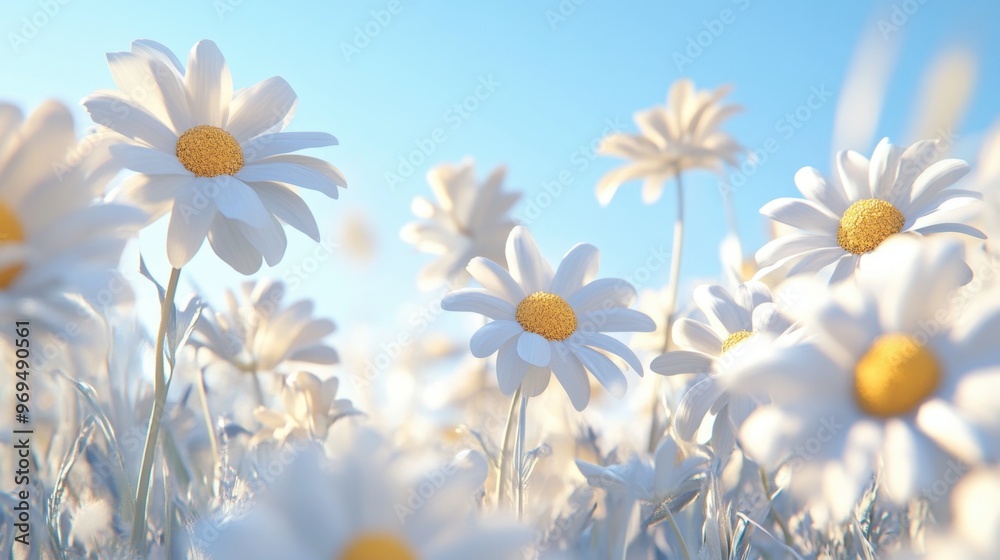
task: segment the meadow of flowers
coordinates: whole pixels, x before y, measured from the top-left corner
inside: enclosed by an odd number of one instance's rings
[[[284,258],[291,228],[319,243],[325,225],[300,192],[346,197],[348,180],[331,162],[296,151],[338,145],[337,137],[291,118],[300,99],[281,76],[250,84],[233,74],[217,44],[203,39],[186,54],[152,40],[134,40],[129,50],[106,55],[116,89],[98,90],[81,101],[92,123],[75,123],[68,107],[51,100],[28,110],[0,103],[0,481],[0,558],[273,558],[345,560],[881,558],[992,559],[1000,549],[1000,248],[990,240],[1000,222],[1000,132],[981,138],[981,170],[951,155],[949,142],[931,137],[905,146],[883,138],[869,154],[848,149],[807,162],[790,178],[802,196],[771,200],[759,212],[774,223],[770,242],[745,249],[734,231],[721,248],[722,277],[684,290],[685,179],[691,172],[726,172],[758,157],[726,129],[742,108],[728,101],[729,86],[705,89],[686,78],[673,82],[662,105],[637,109],[629,129],[605,136],[597,153],[618,162],[596,185],[564,194],[614,205],[616,193],[639,187],[644,204],[676,196],[678,214],[665,219],[670,279],[640,294],[632,282],[600,274],[600,254],[616,251],[580,240],[557,263],[542,256],[547,242],[512,215],[522,195],[506,183],[506,169],[476,169],[473,159],[435,164],[399,236],[428,257],[426,267],[395,281],[443,291],[439,312],[466,314],[467,333],[415,333],[387,389],[352,351],[329,342],[338,326],[265,272]],[[229,268],[259,279],[232,286],[222,302],[178,289],[196,254],[210,251]],[[140,229],[166,220],[166,245],[142,245],[142,255],[128,258]],[[134,292],[153,288],[159,296],[157,309],[139,309]],[[436,383],[435,401],[407,399],[417,385]],[[119,271],[132,260],[140,263],[142,285],[132,285]],[[166,256],[170,270],[146,268],[153,252]],[[448,374],[433,378],[424,374],[443,365]],[[718,213],[733,202],[724,191]]]

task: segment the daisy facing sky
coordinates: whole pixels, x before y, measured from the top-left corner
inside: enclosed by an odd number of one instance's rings
[[[615,398],[624,395],[627,385],[624,372],[598,349],[618,355],[642,376],[643,368],[634,353],[620,341],[603,333],[612,332],[648,332],[655,329],[654,322],[646,314],[627,308],[636,298],[636,291],[628,282],[618,279],[593,280],[598,268],[599,252],[593,245],[578,244],[567,253],[555,272],[541,256],[533,238],[526,228],[519,226],[512,230],[505,247],[510,272],[489,259],[477,257],[468,264],[469,273],[484,287],[460,289],[442,299],[443,310],[479,313],[493,320],[479,329],[472,337],[470,347],[475,357],[484,358],[497,353],[497,374],[501,391],[510,396],[520,385],[526,396],[536,396],[545,390],[553,372],[577,410],[584,410],[590,399],[589,371]]]
[[[953,240],[929,240],[914,236],[897,236],[876,250],[870,264],[858,271],[855,282],[841,284],[823,301],[797,315],[808,337],[798,337],[790,344],[771,344],[728,371],[724,381],[734,390],[771,396],[773,403],[757,409],[742,425],[740,441],[750,456],[773,468],[790,459],[795,465],[792,486],[827,503],[836,519],[845,517],[879,468],[885,472],[880,482],[894,501],[901,504],[930,487],[953,459],[969,465],[984,461],[993,451],[984,434],[995,427],[995,407],[982,398],[998,383],[1000,353],[994,341],[1000,319],[995,305],[977,309],[952,309],[951,297],[968,277],[961,244]],[[823,298],[824,288],[817,286],[817,297]]]
[[[319,241],[319,230],[310,210],[290,186],[312,189],[335,199],[346,182],[339,170],[323,160],[288,153],[308,148],[336,145],[338,140],[324,132],[283,132],[294,112],[297,97],[287,82],[276,76],[235,92],[227,63],[215,43],[201,40],[190,52],[186,70],[172,52],[157,42],[141,40],[133,42],[131,52],[108,53],[108,63],[119,91],[97,91],[82,101],[93,120],[123,136],[123,143],[110,149],[122,166],[137,172],[114,193],[114,199],[138,206],[148,213],[150,223],[171,212],[167,241],[167,255],[173,268],[180,268],[192,258],[206,238],[222,260],[244,275],[258,271],[263,261],[274,267],[284,255],[287,242],[282,222]]]
[[[769,242],[757,252],[756,257],[761,268],[758,277],[786,267],[788,276],[825,270],[831,274],[830,282],[835,283],[850,277],[878,246],[892,235],[902,232],[911,232],[923,235],[946,232],[960,233],[985,238],[980,231],[963,223],[950,211],[975,202],[982,196],[975,192],[948,188],[970,171],[966,162],[956,159],[938,159],[943,149],[937,139],[918,142],[903,150],[883,139],[874,150],[871,160],[854,151],[846,150],[838,153],[836,174],[830,182],[814,168],[805,167],[796,172],[795,185],[807,199],[779,198],[761,207],[761,214],[798,230]]]

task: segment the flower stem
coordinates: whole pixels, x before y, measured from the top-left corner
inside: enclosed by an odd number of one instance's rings
[[[671,511],[670,513],[669,506],[666,511],[668,521],[673,531],[679,542],[682,554],[685,560],[691,560],[691,556],[681,531]]]
[[[506,478],[507,457],[509,453],[510,438],[518,403],[521,397],[521,389],[519,386],[512,397],[510,407],[502,438],[501,450],[498,460],[498,469],[496,489],[496,503],[499,511],[503,497],[504,485]]]
[[[526,417],[528,397],[521,396],[520,410],[519,414],[517,443],[515,445],[517,475],[515,478],[517,482],[516,496],[517,510],[517,519],[521,522],[523,515],[524,489],[525,483],[523,478],[524,472],[525,444]]]
[[[199,379],[198,388],[205,422],[208,433],[211,446],[212,454],[214,460],[212,472],[209,473],[210,481],[214,479],[214,472],[216,467],[220,462],[220,458],[218,440],[213,421],[207,397],[207,390],[203,368],[199,368]]]
[[[671,332],[674,314],[676,309],[679,284],[684,232],[684,201],[682,175],[678,168],[675,173],[677,198],[677,213],[674,225],[667,304],[665,323],[664,341],[662,350],[663,354],[670,350]],[[650,429],[648,450],[652,453],[655,449],[659,439],[659,408],[658,404],[661,384],[660,377],[656,377]]]
[[[156,445],[167,397],[168,385],[164,364],[164,345],[181,270],[175,267],[171,273],[161,305],[161,313],[154,354],[155,373],[154,378],[154,400],[147,432],[137,488],[131,538],[132,549],[145,556],[147,527],[147,509],[154,463]]]
[[[773,502],[771,504],[770,511],[770,515],[782,531],[784,539],[786,545],[791,546],[792,542],[791,535],[787,526],[779,514],[775,511]],[[764,468],[760,467],[759,469],[760,479],[768,501],[771,502],[772,498],[772,491],[769,483],[767,474]]]

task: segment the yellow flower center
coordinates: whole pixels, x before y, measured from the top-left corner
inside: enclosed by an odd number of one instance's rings
[[[902,213],[887,201],[872,198],[860,200],[852,204],[844,213],[840,221],[837,233],[837,239],[840,246],[844,249],[854,254],[861,254],[874,250],[888,237],[901,231],[904,225],[905,219]]]
[[[19,243],[24,241],[24,234],[19,220],[17,216],[10,207],[0,201],[0,245],[7,243]],[[23,269],[22,265],[14,265],[0,268],[0,289],[7,289],[12,285],[14,280]]]
[[[750,331],[742,330],[730,334],[722,343],[721,353],[723,354],[729,351],[734,347],[754,334]]]
[[[370,533],[361,535],[351,540],[339,555],[338,560],[417,560],[417,556],[406,543],[401,541],[398,537],[384,533]]]
[[[206,125],[199,125],[185,131],[179,138],[176,145],[176,156],[185,168],[199,177],[212,177],[220,175],[232,175],[236,173],[242,168],[244,161],[242,149],[239,143],[229,132],[217,127]]]
[[[569,337],[575,332],[577,325],[576,315],[571,306],[559,296],[548,292],[535,292],[522,300],[516,310],[516,319],[526,331],[538,334],[551,341],[561,341]]]
[[[854,374],[854,388],[855,398],[860,408],[869,415],[885,418],[904,414],[913,410],[936,390],[941,380],[941,371],[938,361],[932,352],[908,334],[888,334],[877,338],[868,351],[857,363]]]

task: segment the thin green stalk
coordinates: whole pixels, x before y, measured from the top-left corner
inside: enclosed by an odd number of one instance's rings
[[[524,489],[525,483],[523,478],[524,474],[525,443],[526,421],[526,417],[528,397],[521,396],[520,410],[518,424],[518,435],[515,447],[516,459],[515,463],[517,471],[516,481],[517,481],[516,497],[517,509],[517,519],[521,522],[523,515],[524,495]]]
[[[500,454],[498,460],[498,471],[496,489],[496,503],[499,511],[503,497],[504,484],[506,477],[507,456],[509,453],[509,444],[517,405],[521,396],[521,389],[519,386],[512,397],[510,407],[502,438]]]
[[[677,198],[677,213],[674,225],[667,304],[667,309],[665,323],[664,343],[662,348],[663,354],[670,350],[670,336],[676,307],[679,285],[684,232],[684,201],[682,175],[678,169],[675,174]],[[659,409],[658,402],[661,385],[660,376],[653,381],[655,386],[650,428],[648,448],[650,454],[654,451],[659,439]]]
[[[164,344],[181,270],[175,267],[171,273],[161,307],[161,313],[154,354],[155,373],[154,378],[154,401],[150,417],[136,492],[135,508],[133,518],[131,541],[132,548],[138,553],[144,555],[146,550],[147,510],[157,440],[166,403],[168,387],[164,364]]]

